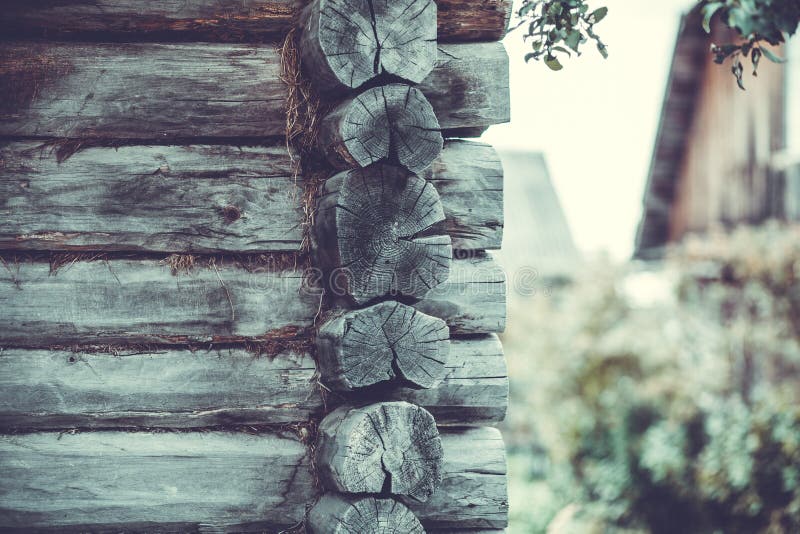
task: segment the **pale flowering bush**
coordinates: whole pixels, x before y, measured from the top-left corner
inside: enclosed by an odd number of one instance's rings
[[[558,296],[511,309],[512,325],[505,340],[512,382],[512,406],[506,430],[512,458],[544,452],[545,468],[537,475],[559,483],[550,485],[551,494],[539,518],[527,511],[525,518],[539,523],[522,530],[541,531],[560,508],[579,505],[582,518],[602,531],[625,529],[648,532],[800,533],[800,230],[772,225],[757,229],[741,229],[729,235],[690,241],[666,260],[665,269],[677,273],[674,298],[644,307],[636,306],[624,289],[625,272],[607,265],[597,266]],[[563,516],[551,530],[565,529]],[[525,316],[516,326],[514,313]],[[512,491],[512,518],[516,516]]]

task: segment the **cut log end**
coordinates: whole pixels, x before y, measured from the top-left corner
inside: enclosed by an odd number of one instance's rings
[[[301,47],[302,60],[306,73],[323,91],[342,91],[356,88],[385,73],[419,84],[433,69],[437,53],[437,6],[433,0],[317,0],[307,8]]]
[[[338,174],[326,182],[319,202],[315,226],[315,243],[319,265],[328,271],[330,291],[338,297],[348,296],[359,305],[388,295],[420,298],[448,278],[452,253],[451,237],[442,234],[441,224],[445,217],[438,193],[429,182],[400,168],[387,165],[378,165],[363,169],[357,169]]]
[[[332,165],[341,169],[366,166],[385,160],[398,164],[418,174],[428,168],[441,152],[443,147],[443,139],[438,121],[431,105],[422,92],[415,88],[401,84],[392,84],[370,89],[342,103],[323,120],[320,137],[321,148]]]
[[[449,329],[443,320],[426,315],[408,306],[395,302],[384,302],[373,307],[348,313],[329,321],[320,330],[317,340],[322,379],[326,386],[338,390],[352,390],[395,379],[403,380],[415,387],[427,389],[437,386],[444,377],[449,350]]]
[[[336,494],[324,494],[309,512],[306,525],[310,534],[372,534],[393,533],[424,534],[425,531],[416,517],[404,504],[392,499],[382,499],[370,497],[352,498]]]
[[[424,409],[406,402],[385,402],[358,408],[340,407],[327,416],[319,426],[319,439],[316,451],[316,462],[323,484],[329,489],[349,493],[389,494],[417,502],[425,502],[442,482],[443,451],[441,440],[433,416]]]

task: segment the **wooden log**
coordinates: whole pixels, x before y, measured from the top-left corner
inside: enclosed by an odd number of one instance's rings
[[[306,523],[306,530],[311,534],[359,534],[383,532],[385,531],[412,534],[425,534],[425,530],[411,511],[399,501],[372,497],[352,497],[340,494],[328,493],[321,497],[309,512]]]
[[[183,252],[249,252],[300,251],[303,236],[302,179],[294,179],[292,158],[283,145],[264,147],[234,147],[221,145],[96,147],[83,149],[60,163],[55,149],[34,141],[0,143],[0,250],[62,250]],[[455,249],[495,249],[501,247],[503,219],[502,168],[495,150],[485,144],[455,140],[447,142],[441,155],[423,175],[435,185],[440,194],[448,231]]]
[[[267,137],[283,136],[285,132],[287,87],[281,79],[279,52],[271,45],[248,45],[185,43],[162,44],[132,43],[99,44],[36,42],[0,43],[0,47],[0,132],[3,137],[47,137],[116,140],[177,140],[195,138],[222,138],[258,142]],[[507,55],[499,43],[461,45],[441,45],[436,68],[418,87],[431,103],[442,129],[483,128],[491,124],[508,121],[509,108]]]
[[[265,425],[306,421],[320,416],[326,406],[316,386],[315,365],[311,354],[301,346],[279,350],[261,356],[239,349],[188,350],[174,349],[117,349],[118,354],[53,349],[49,350],[12,349],[0,350],[0,428],[11,431],[82,428],[197,428],[230,425]],[[501,346],[495,335],[453,340],[444,378],[436,389],[418,390],[403,386],[383,387],[374,393],[375,399],[405,400],[424,407],[433,414],[440,425],[476,425],[491,424],[503,419],[508,400],[508,378]],[[328,395],[327,409],[354,400],[347,395]]]
[[[64,532],[112,531],[172,532],[201,530],[244,531],[277,531],[298,524],[315,498],[307,448],[293,438],[267,434],[253,435],[221,432],[157,433],[104,432],[52,433],[0,435],[0,530],[31,529]],[[442,487],[426,502],[409,506],[428,531],[505,527],[507,512],[504,451],[499,433],[492,428],[441,432],[444,455]]]
[[[244,531],[282,530],[303,521],[306,505],[314,499],[314,485],[306,447],[297,440],[268,434],[255,435],[215,432],[193,433],[156,433],[90,432],[76,434],[42,433],[0,436],[0,470],[4,473],[0,483],[0,529],[34,529],[47,528],[70,531],[104,530],[163,531],[193,531],[197,530]]]
[[[184,344],[188,342],[219,343],[284,338],[310,326],[319,310],[321,291],[303,284],[304,278],[319,277],[315,270],[304,272],[297,269],[278,270],[274,267],[244,269],[226,264],[195,268],[188,274],[173,276],[170,266],[158,260],[137,260],[79,261],[52,274],[47,262],[16,262],[3,257],[0,267],[0,346],[43,347],[73,343],[147,343]],[[503,286],[496,281],[498,267],[488,258],[454,261],[450,280],[414,306],[424,313],[445,320],[453,334],[489,333],[503,327],[505,318]]]
[[[366,309],[345,313],[328,321],[320,328],[316,339],[322,384],[331,389],[348,391],[388,381],[401,381],[417,388],[435,388],[445,375],[450,342],[448,327],[443,320],[420,313],[413,308],[394,301],[387,301]]]
[[[451,239],[439,229],[445,217],[438,193],[429,182],[398,167],[380,164],[365,168],[342,172],[327,180],[319,193],[312,236],[316,265],[326,273],[326,285],[332,295],[360,305],[388,295],[420,298],[448,278],[452,253]]]
[[[434,68],[437,48],[437,6],[433,0],[312,0],[303,14],[303,33],[300,44],[305,75],[324,92],[343,92],[357,88],[377,77],[384,75],[398,77],[411,83],[420,83]]]
[[[444,453],[443,480],[441,486],[426,503],[409,503],[409,507],[428,530],[443,529],[494,529],[505,528],[508,523],[508,505],[505,448],[500,431],[494,428],[481,428],[448,431],[441,434]]]
[[[320,148],[328,160],[334,167],[342,170],[357,167],[364,167],[384,160],[401,165],[417,175],[429,167],[442,151],[443,140],[435,113],[422,92],[410,86],[401,84],[390,84],[369,89],[343,102],[322,120],[318,139]]]
[[[0,31],[7,35],[45,31],[49,35],[75,35],[89,38],[101,33],[101,37],[142,38],[181,38],[233,42],[242,40],[259,41],[281,38],[292,28],[295,13],[306,4],[306,0],[241,0],[221,3],[217,0],[163,0],[159,2],[143,2],[139,0],[91,0],[65,2],[58,0],[4,0],[0,18]],[[440,42],[495,41],[504,36],[511,10],[511,0],[437,0],[439,10],[438,25],[438,37]]]
[[[424,409],[401,401],[377,403],[361,407],[341,407],[328,414],[320,424],[315,452],[315,464],[322,483],[329,490],[350,493],[389,494],[414,502],[426,502],[442,481],[443,450],[441,440],[432,415]]]

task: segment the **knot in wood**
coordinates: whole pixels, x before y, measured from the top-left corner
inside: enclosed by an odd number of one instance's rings
[[[432,388],[438,385],[444,377],[446,371],[445,367],[450,349],[449,330],[445,322],[441,319],[424,314],[411,307],[392,301],[344,314],[329,321],[320,328],[317,338],[318,358],[322,382],[331,389],[345,391],[366,387],[388,380],[398,379],[415,388]]]
[[[405,402],[385,402],[359,408],[341,407],[329,414],[320,424],[316,460],[322,482],[327,488],[346,493],[390,494],[422,503],[432,495],[442,481],[443,451],[440,437],[433,416],[421,407]]]
[[[432,0],[315,0],[304,12],[305,21],[301,47],[302,62],[307,75],[324,91],[342,91],[356,88],[385,73],[415,83],[421,83],[433,69],[437,54],[437,4]]]
[[[439,156],[443,148],[443,140],[439,123],[432,106],[422,92],[411,86],[400,84],[390,84],[369,89],[353,98],[344,101],[322,120],[319,137],[320,147],[331,164],[340,169],[363,167],[385,160],[400,165],[417,174],[429,167]]]
[[[338,270],[336,280],[328,280],[331,293],[338,297],[348,297],[360,305],[388,295],[420,298],[448,278],[452,254],[451,237],[443,234],[444,211],[438,193],[432,184],[417,176],[397,167],[382,164],[341,173],[328,180],[321,191],[315,223],[315,244],[319,265],[331,273]]]

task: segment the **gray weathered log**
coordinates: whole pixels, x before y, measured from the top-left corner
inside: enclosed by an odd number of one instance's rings
[[[327,180],[319,193],[312,242],[318,267],[326,274],[326,283],[331,295],[363,304],[386,295],[398,295],[421,298],[448,278],[452,254],[450,237],[442,234],[441,224],[445,218],[440,198],[434,186],[422,178],[398,167],[378,163],[367,168],[342,172]]]
[[[390,494],[414,502],[425,502],[434,494],[442,479],[443,456],[441,439],[432,415],[422,408],[403,401],[371,404],[363,407],[341,407],[328,414],[320,424],[315,452],[315,465],[323,485],[328,489],[348,493]]]
[[[385,74],[398,77],[411,83],[419,83],[431,72],[435,63],[437,48],[437,6],[433,0],[312,0],[303,13],[303,32],[300,44],[305,75],[324,92],[343,92],[357,88],[375,78]]]
[[[447,359],[449,352],[449,329],[443,320],[420,313],[415,309],[397,302],[387,301],[368,308],[345,313],[330,320],[321,327],[316,338],[318,358],[322,383],[330,389],[348,391],[392,380],[404,381],[417,388],[434,388],[440,383],[446,372]]]
[[[321,150],[332,165],[341,170],[365,166],[386,160],[404,167],[414,173],[421,174],[442,152],[443,141],[439,125],[432,107],[420,91],[410,86],[401,84],[391,84],[370,89],[344,101],[322,120],[318,142]]]
[[[260,356],[240,349],[195,350],[130,348],[121,350],[118,355],[85,351],[13,349],[0,350],[0,428],[10,430],[149,427],[154,428],[192,428],[231,425],[262,425],[306,421],[341,403],[350,401],[349,396],[329,395],[325,405],[315,382],[315,365],[311,354],[300,347]],[[423,406],[433,414],[440,425],[479,425],[495,423],[503,419],[508,399],[508,378],[501,346],[496,336],[481,336],[453,340],[444,378],[437,388],[418,390],[402,386],[381,389],[376,399],[405,400]]]
[[[441,433],[445,459],[442,484],[425,504],[410,503],[409,507],[429,531],[435,529],[456,529],[469,528],[490,529],[505,528],[508,523],[508,505],[505,448],[500,431],[494,428],[478,428],[480,429],[457,430]]]
[[[198,267],[188,274],[172,275],[169,266],[155,260],[137,260],[79,261],[61,268],[54,276],[46,262],[16,262],[11,258],[2,258],[0,269],[0,346],[44,347],[72,343],[149,343],[224,342],[286,336],[311,326],[319,310],[321,291],[303,284],[304,274],[314,277],[316,272],[305,273],[297,269],[280,270],[254,268],[255,272],[224,264],[213,267]],[[505,323],[504,284],[497,281],[499,267],[488,258],[454,260],[450,279],[414,306],[422,312],[444,319],[453,334],[487,333],[501,331]]]
[[[0,436],[0,530],[47,529],[60,532],[131,531],[164,532],[207,530],[249,531],[280,530],[299,523],[308,507],[315,501],[308,449],[294,439],[267,434],[253,435],[221,432],[181,433],[80,432],[74,433],[51,432]],[[442,485],[427,502],[410,506],[428,531],[502,528],[508,523],[504,452],[499,432],[493,429],[443,430],[441,439],[445,453]]]
[[[46,433],[0,436],[0,529],[31,529],[46,528],[71,531],[103,530],[166,531],[195,531],[200,530],[245,531],[282,530],[303,521],[306,504],[314,500],[314,487],[307,448],[297,440],[268,434],[254,435],[215,432],[181,433],[88,432],[73,434]]]
[[[306,528],[309,534],[375,534],[383,532],[393,532],[405,534],[425,534],[425,530],[411,511],[403,504],[396,500],[371,497],[355,497],[332,493],[325,493],[309,512],[306,523]]]
[[[130,43],[101,44],[37,42],[0,43],[0,137],[23,137],[27,136],[137,140],[168,140],[194,138],[250,138],[257,141],[267,137],[285,134],[287,87],[281,79],[279,53],[275,46],[185,43],[162,44]],[[431,103],[443,129],[481,128],[508,120],[509,108],[507,55],[499,43],[440,45],[436,68],[419,87]]]
[[[59,164],[55,149],[34,140],[0,144],[0,250],[62,250],[188,252],[246,252],[299,251],[303,237],[302,178],[294,179],[292,159],[284,144],[268,147],[234,147],[222,145],[94,147],[81,150]],[[454,249],[500,249],[503,225],[502,168],[496,152],[488,145],[455,139],[447,142],[441,155],[423,175],[434,184],[440,194]]]
[[[158,2],[135,0],[4,0],[0,16],[0,30],[6,33],[42,30],[52,34],[75,34],[113,36],[139,38],[152,35],[157,38],[174,36],[215,41],[265,40],[280,38],[291,29],[295,13],[306,4],[306,0],[240,0],[222,3],[218,0],[162,0]],[[496,41],[504,36],[511,10],[511,0],[436,0],[439,8],[438,33],[440,42],[477,41]]]

